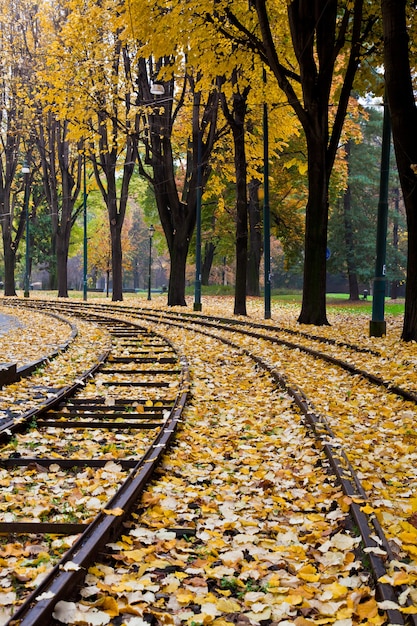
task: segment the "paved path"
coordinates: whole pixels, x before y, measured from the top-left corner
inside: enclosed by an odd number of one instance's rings
[[[0,335],[6,334],[10,330],[18,327],[22,325],[20,321],[17,317],[11,315],[1,314],[0,312]]]

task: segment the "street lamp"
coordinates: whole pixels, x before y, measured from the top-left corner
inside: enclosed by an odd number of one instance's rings
[[[201,286],[202,282],[201,269],[201,240],[202,198],[202,130],[198,129],[197,150],[197,173],[196,206],[196,264],[195,287],[195,295],[193,309],[195,311],[202,311],[201,294]]]
[[[83,160],[83,300],[87,302],[87,270],[88,266],[87,249],[87,192],[86,169],[86,156],[84,151]]]
[[[163,84],[159,83],[152,83],[150,89],[150,93],[153,95],[164,95],[165,93],[165,89]]]
[[[263,117],[264,169],[264,193],[263,216],[264,252],[264,319],[271,319],[271,279],[270,256],[270,218],[269,195],[269,139],[268,116],[268,106],[266,101],[263,106]],[[263,80],[265,86],[266,84],[266,72],[264,68],[263,73]]]
[[[26,242],[25,265],[24,288],[24,297],[29,297],[30,293],[30,260],[29,256],[30,250],[30,244],[29,213],[29,195],[30,191],[29,186],[29,181],[30,169],[28,164],[26,160],[25,160],[22,167],[22,173],[24,176],[24,182],[25,186],[24,191],[24,207],[26,227]]]
[[[152,255],[152,241],[155,230],[155,228],[151,224],[148,230],[149,234],[149,258],[148,279],[148,295],[147,300],[151,301],[151,277]]]

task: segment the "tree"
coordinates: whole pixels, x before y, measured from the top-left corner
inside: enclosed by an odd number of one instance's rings
[[[117,301],[123,299],[121,234],[126,210],[129,186],[136,160],[138,135],[136,126],[137,116],[132,110],[132,89],[129,53],[120,37],[121,27],[119,21],[121,8],[105,3],[73,1],[69,10],[63,12],[65,18],[50,44],[47,63],[48,87],[46,97],[58,120],[68,128],[68,140],[75,146],[84,146],[88,162],[92,165],[96,180],[107,208],[112,248],[112,269],[113,285],[112,300]]]
[[[234,148],[234,158],[236,178],[236,271],[234,315],[246,315],[247,262],[248,258],[248,223],[247,182],[247,164],[245,146],[245,121],[247,105],[247,100],[250,89],[249,84],[240,88],[238,84],[238,73],[236,68],[232,74],[232,82],[233,86],[232,103],[230,107],[223,91],[221,95],[221,99],[223,112],[232,132]]]
[[[309,194],[306,209],[303,302],[298,322],[319,325],[327,324],[326,307],[326,256],[329,190],[330,178],[357,69],[366,50],[364,46],[377,16],[365,12],[363,0],[340,2],[336,0],[292,0],[287,3],[288,33],[277,37],[276,28],[282,29],[284,10],[280,2],[270,2],[267,8],[266,0],[252,0],[250,5],[256,11],[256,25],[251,16],[235,13],[230,5],[220,6],[217,16],[219,28],[225,36],[258,52],[261,58],[269,67],[302,125],[305,134],[307,146]],[[336,76],[341,77],[342,82],[338,90],[335,115],[330,119],[329,111],[333,103],[330,99],[332,84]],[[282,46],[282,42],[291,38],[292,49]]]
[[[196,79],[188,69],[183,67],[183,74],[179,81],[172,77],[168,80],[163,81],[164,92],[161,96],[151,94],[152,75],[162,72],[174,64],[173,59],[165,58],[158,61],[155,65],[151,62],[139,57],[137,83],[139,88],[138,103],[141,107],[144,127],[145,154],[139,157],[140,173],[149,181],[153,188],[159,215],[166,239],[171,261],[168,294],[168,306],[185,306],[185,270],[190,241],[195,227],[198,186],[198,168],[201,167],[201,186],[203,190],[210,173],[209,158],[217,136],[217,104],[219,96],[216,89],[212,89],[204,103],[196,86]],[[180,126],[186,134],[185,145],[176,144],[174,124],[181,113],[186,116],[190,112],[188,129],[180,118]],[[183,168],[178,167],[177,163],[186,160]],[[179,96],[176,100],[174,95],[178,90]]]
[[[80,193],[83,174],[83,161],[82,146],[76,146],[68,140],[68,132],[69,120],[59,120],[51,111],[39,120],[38,137],[37,141],[40,157],[44,193],[50,210],[51,238],[51,261],[49,265],[50,279],[50,286],[54,289],[58,288],[58,297],[68,297],[68,291],[67,268],[71,229],[77,217],[76,203]]]
[[[23,197],[24,193],[24,185],[18,169],[24,159],[29,160],[32,149],[26,129],[31,127],[30,119],[31,113],[29,92],[33,71],[33,35],[36,31],[36,10],[30,3],[20,3],[2,1],[0,7],[0,91],[1,104],[0,109],[1,137],[0,164],[0,215],[5,269],[4,292],[6,296],[15,296],[15,275],[16,253],[24,233],[25,217]],[[31,171],[28,183],[32,179],[33,171]]]
[[[380,106],[367,107],[360,119],[361,136],[356,136],[355,140],[350,139],[345,143],[346,159],[348,167],[348,178],[344,197],[331,203],[331,212],[329,224],[329,248],[333,251],[328,264],[329,271],[347,273],[349,281],[351,299],[359,299],[359,290],[358,281],[369,285],[374,275],[378,200],[380,180],[380,166],[383,122]],[[390,240],[387,240],[387,278],[401,280],[401,271],[403,246],[398,246],[396,252]],[[394,158],[392,158],[390,181],[390,187],[394,189],[398,186]],[[397,215],[398,227],[403,222]],[[395,215],[390,219],[389,223],[393,223]]]
[[[407,274],[405,308],[402,339],[406,341],[417,341],[417,177],[417,109],[415,101],[413,81],[414,69],[411,63],[412,47],[411,33],[407,17],[407,0],[381,0],[384,32],[384,55],[386,88],[391,119],[393,139],[398,170],[406,211],[408,236]]]

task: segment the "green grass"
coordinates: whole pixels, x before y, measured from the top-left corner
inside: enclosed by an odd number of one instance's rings
[[[348,294],[327,294],[327,305],[328,311],[340,312],[344,312],[352,314],[362,314],[372,316],[372,297],[368,296],[367,300],[361,300],[354,302],[349,300]],[[392,301],[390,298],[385,298],[385,315],[399,316],[404,314],[404,299]]]
[[[360,299],[359,301],[353,302],[349,300],[349,295],[345,293],[330,293],[326,295],[327,301],[327,312],[355,314],[360,314],[372,316],[372,297],[368,296],[367,300]],[[284,292],[281,290],[273,290],[271,296],[271,304],[292,304],[301,306],[302,296],[302,291],[290,290]],[[234,296],[234,285],[211,285],[202,287],[202,297],[219,296]],[[404,299],[399,299],[392,302],[390,298],[386,298],[385,303],[385,315],[400,316],[404,314]],[[111,293],[108,298],[103,292],[88,292],[88,300],[99,299],[111,302]],[[123,295],[127,301],[131,298],[138,299],[146,299],[148,293],[144,291],[137,293],[127,293]],[[56,292],[48,291],[34,291],[32,295],[40,297],[56,297]],[[82,299],[83,295],[81,291],[69,291],[69,298]],[[186,295],[194,295],[194,287],[191,286],[186,289]]]

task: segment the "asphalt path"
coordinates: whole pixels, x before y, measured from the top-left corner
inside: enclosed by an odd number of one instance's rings
[[[6,334],[9,331],[22,325],[20,321],[17,317],[10,315],[4,314],[0,314],[0,335]]]

